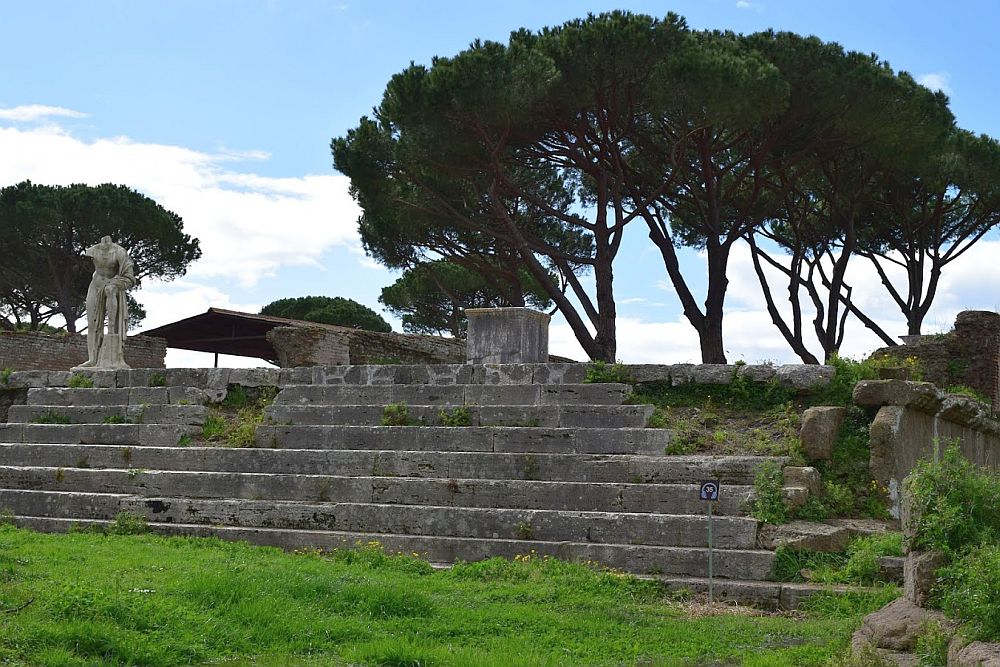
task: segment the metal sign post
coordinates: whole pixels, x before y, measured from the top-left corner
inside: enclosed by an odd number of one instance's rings
[[[699,498],[707,503],[708,533],[708,585],[709,603],[713,604],[714,600],[713,579],[713,551],[712,528],[712,510],[714,502],[719,499],[720,485],[718,481],[706,481],[701,483],[699,493]]]

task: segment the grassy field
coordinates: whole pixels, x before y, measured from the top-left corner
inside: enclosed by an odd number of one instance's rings
[[[348,665],[822,665],[843,652],[862,615],[883,605],[896,594],[893,589],[867,599],[819,600],[812,610],[795,616],[719,612],[665,597],[658,584],[553,560],[525,557],[512,561],[496,559],[437,572],[417,557],[385,555],[376,544],[326,554],[296,553],[205,539],[82,533],[52,536],[0,525],[0,665],[177,665],[181,664]]]

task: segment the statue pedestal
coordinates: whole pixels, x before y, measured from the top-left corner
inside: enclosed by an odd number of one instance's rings
[[[468,320],[467,345],[467,363],[473,364],[490,363],[548,363],[548,328],[550,318],[548,314],[521,307],[500,308],[465,309]]]
[[[100,348],[97,362],[93,368],[96,369],[126,369],[130,368],[124,360],[124,343],[120,334],[105,334]]]

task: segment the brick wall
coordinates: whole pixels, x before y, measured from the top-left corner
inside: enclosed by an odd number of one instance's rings
[[[67,370],[87,360],[87,344],[85,335],[71,334],[47,334],[36,332],[14,332],[0,331],[0,369],[7,368],[14,370]],[[132,368],[165,368],[166,343],[163,339],[141,336],[126,338],[125,359]]]
[[[316,327],[278,327],[268,332],[267,337],[276,350],[279,366],[286,368],[291,367],[354,364],[402,363],[407,364],[440,363],[466,363],[466,346],[464,340],[441,337],[364,331],[350,328]]]
[[[943,388],[955,385],[964,385],[974,389],[990,399],[995,410],[1000,410],[1000,314],[988,311],[963,311],[957,315],[954,330],[946,334],[923,336],[914,344],[883,348],[875,351],[873,355],[886,355],[898,358],[913,357],[919,359],[922,372],[922,379]]]

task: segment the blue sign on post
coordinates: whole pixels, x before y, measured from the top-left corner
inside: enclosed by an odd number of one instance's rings
[[[720,483],[716,480],[706,481],[701,483],[699,493],[699,498],[704,501],[708,501],[707,510],[708,546],[708,581],[709,603],[714,603],[713,578],[713,553],[712,530],[712,509],[713,503],[719,499],[720,489]]]

